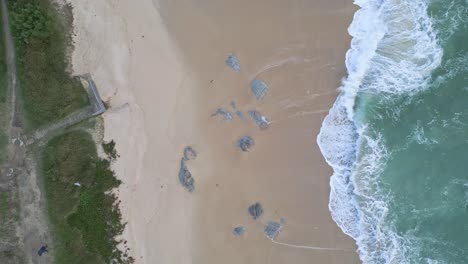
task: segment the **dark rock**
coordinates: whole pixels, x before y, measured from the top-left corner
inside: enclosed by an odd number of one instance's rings
[[[191,174],[187,167],[185,158],[184,156],[181,160],[181,164],[179,172],[179,180],[183,187],[187,189],[190,193],[191,192],[194,190],[194,179]]]
[[[240,236],[244,234],[245,232],[245,227],[239,226],[234,228],[232,233],[234,234],[232,235],[239,236]]]
[[[269,126],[269,122],[266,117],[262,115],[259,111],[254,110],[250,110],[248,113],[260,129],[267,129]]]
[[[244,120],[244,115],[241,111],[237,110],[236,113],[237,116],[242,120]]]
[[[268,89],[267,85],[263,81],[256,79],[254,79],[250,84],[252,93],[253,93],[257,100],[262,100],[266,95],[268,91]]]
[[[238,146],[242,151],[247,152],[254,146],[254,140],[249,136],[244,136],[238,140]]]
[[[269,239],[274,239],[279,233],[282,226],[280,223],[272,221],[270,221],[264,228],[264,232]]]
[[[254,220],[258,219],[263,213],[263,208],[261,204],[257,202],[249,207],[248,210],[249,214],[253,217]]]
[[[225,109],[223,108],[218,108],[215,113],[214,112],[211,116],[213,117],[218,116],[222,116],[223,120],[227,121],[231,121],[233,118],[231,113]]]
[[[240,64],[238,58],[233,54],[229,54],[225,62],[227,65],[235,71],[238,72],[240,72]]]
[[[184,149],[184,158],[187,160],[194,160],[197,156],[197,154],[195,150],[190,146],[189,146]]]

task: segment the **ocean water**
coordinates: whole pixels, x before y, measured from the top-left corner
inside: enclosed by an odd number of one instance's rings
[[[349,32],[353,38],[346,58],[347,74],[342,83],[340,95],[324,121],[317,141],[325,158],[335,171],[330,181],[331,190],[329,206],[332,217],[344,232],[355,239],[362,262],[376,264],[391,263],[468,264],[468,0],[355,0],[359,7],[349,28]]]

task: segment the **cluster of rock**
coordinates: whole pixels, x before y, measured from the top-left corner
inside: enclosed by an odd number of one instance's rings
[[[285,222],[285,221],[284,217],[278,222],[274,221],[270,221],[265,225],[263,230],[267,238],[271,239],[272,240],[276,238],[280,232],[282,227]],[[251,217],[255,220],[259,219],[263,214],[264,212],[263,206],[258,202],[256,202],[248,207],[248,212]],[[242,226],[238,226],[233,229],[233,234],[236,236],[240,236],[244,233],[246,229]]]
[[[223,108],[219,108],[211,115],[212,117],[221,116],[224,121],[231,121],[233,118],[232,114],[227,110]]]
[[[179,173],[179,177],[182,184],[188,191],[193,191],[194,187],[194,181],[186,165],[187,161],[196,157],[196,152],[191,147],[187,147],[184,151],[184,156],[181,161],[181,169]],[[250,89],[257,101],[263,100],[266,96],[268,92],[268,86],[263,80],[255,79],[250,82]],[[270,221],[264,226],[264,233],[268,238],[273,240],[279,233],[284,222],[283,218],[280,222]],[[247,112],[256,125],[262,130],[269,128],[269,122],[267,118],[258,111],[254,109]],[[255,144],[254,140],[249,136],[244,136],[238,139],[237,145],[241,151],[246,152],[250,151]],[[251,217],[255,220],[259,219],[263,215],[264,211],[263,207],[258,201],[248,207],[247,211]],[[229,54],[225,61],[226,65],[236,72],[240,72],[240,64],[238,58],[233,54]],[[212,115],[212,117],[220,116],[225,121],[229,121],[233,120],[233,116],[230,111],[225,108],[218,108]],[[232,231],[233,236],[241,236],[245,233],[246,229],[244,226],[235,226]],[[237,109],[234,100],[230,104],[236,115],[242,120],[244,120],[244,115],[241,111]]]
[[[189,146],[184,149],[183,156],[181,159],[181,161],[179,173],[179,180],[181,184],[187,191],[192,192],[194,189],[194,182],[195,182],[193,177],[187,166],[187,161],[195,159],[197,157],[197,153],[196,152],[192,147]]]

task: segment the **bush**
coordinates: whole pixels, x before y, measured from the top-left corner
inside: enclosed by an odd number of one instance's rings
[[[71,27],[60,11],[47,0],[21,0],[13,1],[9,0],[9,6],[11,11],[12,31],[15,41],[17,53],[18,75],[21,95],[26,121],[26,129],[33,129],[58,120],[79,109],[89,104],[86,92],[78,79],[72,78],[66,70],[69,64],[66,54],[67,47],[71,46],[70,39]]]
[[[62,135],[51,140],[44,150],[42,166],[44,174],[46,199],[48,206],[48,211],[56,243],[55,249],[56,257],[55,262],[67,264],[80,263],[109,263],[113,260],[117,263],[131,263],[133,259],[125,257],[123,252],[117,249],[118,241],[114,238],[123,232],[124,226],[121,222],[121,216],[116,197],[108,192],[120,185],[120,181],[116,179],[111,169],[109,160],[99,158],[93,141],[88,133],[80,131],[76,131]],[[78,182],[80,187],[74,186]]]
[[[31,39],[35,38],[40,39],[45,39],[50,36],[51,19],[48,17],[47,12],[36,3],[33,2],[29,3],[25,3],[17,2],[12,5],[11,27],[13,31],[19,33],[14,35],[16,42],[21,48],[27,45]]]

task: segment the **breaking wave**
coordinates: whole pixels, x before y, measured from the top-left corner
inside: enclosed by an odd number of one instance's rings
[[[417,245],[412,245],[410,241],[398,235],[394,230],[393,224],[387,216],[389,203],[393,194],[383,192],[378,179],[389,155],[385,147],[385,143],[379,133],[368,126],[362,109],[366,109],[366,98],[377,97],[381,100],[390,100],[401,95],[410,96],[426,89],[429,85],[432,71],[440,65],[443,51],[440,47],[430,19],[427,13],[427,3],[423,0],[357,0],[353,2],[361,8],[356,12],[348,31],[352,37],[351,46],[346,55],[347,76],[340,87],[341,92],[322,125],[317,141],[327,162],[335,170],[329,184],[331,188],[329,206],[332,217],[342,230],[356,241],[359,255],[363,263],[408,263],[407,255],[408,250],[417,251]]]

